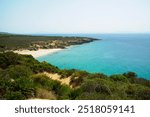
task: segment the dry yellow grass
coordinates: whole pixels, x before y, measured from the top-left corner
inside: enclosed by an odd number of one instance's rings
[[[51,73],[46,72],[42,73],[44,74],[48,77],[54,80],[60,81],[62,83],[60,84],[70,85],[70,77],[65,78],[61,79],[61,75],[57,74],[58,73],[53,74]]]
[[[55,94],[51,91],[49,91],[45,89],[38,89],[37,92],[36,98],[34,99],[46,99],[55,100],[56,98]]]

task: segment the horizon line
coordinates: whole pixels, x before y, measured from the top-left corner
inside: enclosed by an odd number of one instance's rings
[[[73,34],[150,34],[150,32],[102,32],[88,33],[22,33],[8,32],[0,31],[0,34],[17,34],[21,35],[19,34],[26,35],[47,35],[60,34],[70,34],[68,35]]]

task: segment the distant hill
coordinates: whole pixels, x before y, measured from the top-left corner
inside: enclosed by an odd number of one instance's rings
[[[0,34],[10,34],[12,33],[4,32],[0,32]]]
[[[28,35],[24,35],[12,34],[4,32],[1,32],[0,35],[0,51],[13,50],[23,49],[34,50],[42,49],[59,48],[65,48],[71,45],[76,45],[80,44],[87,43],[97,40],[97,39],[85,37],[70,37],[54,36],[38,36]]]

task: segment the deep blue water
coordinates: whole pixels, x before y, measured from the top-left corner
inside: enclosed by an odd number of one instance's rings
[[[51,54],[53,55],[48,55],[38,58],[36,58],[40,61],[46,61],[62,69],[66,68],[67,69],[75,68],[76,69],[85,70],[91,72],[99,72],[104,73],[108,75],[114,74],[123,73],[130,71],[136,72],[140,78],[141,77],[142,77],[150,80],[150,34],[100,34],[86,35],[82,34],[77,36],[84,36],[102,39],[102,40],[80,45],[73,46],[68,49],[66,49],[57,53]]]

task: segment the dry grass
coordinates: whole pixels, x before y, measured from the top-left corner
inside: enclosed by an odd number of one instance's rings
[[[61,82],[61,84],[69,85],[70,87],[70,79],[72,78],[69,77],[61,79],[61,75],[57,74],[58,73],[52,74],[53,73],[44,72],[44,74],[53,80],[56,80]]]
[[[56,99],[56,95],[51,91],[45,90],[47,89],[40,89],[42,88],[38,89],[37,90],[36,98],[34,99],[46,99],[55,100]]]

